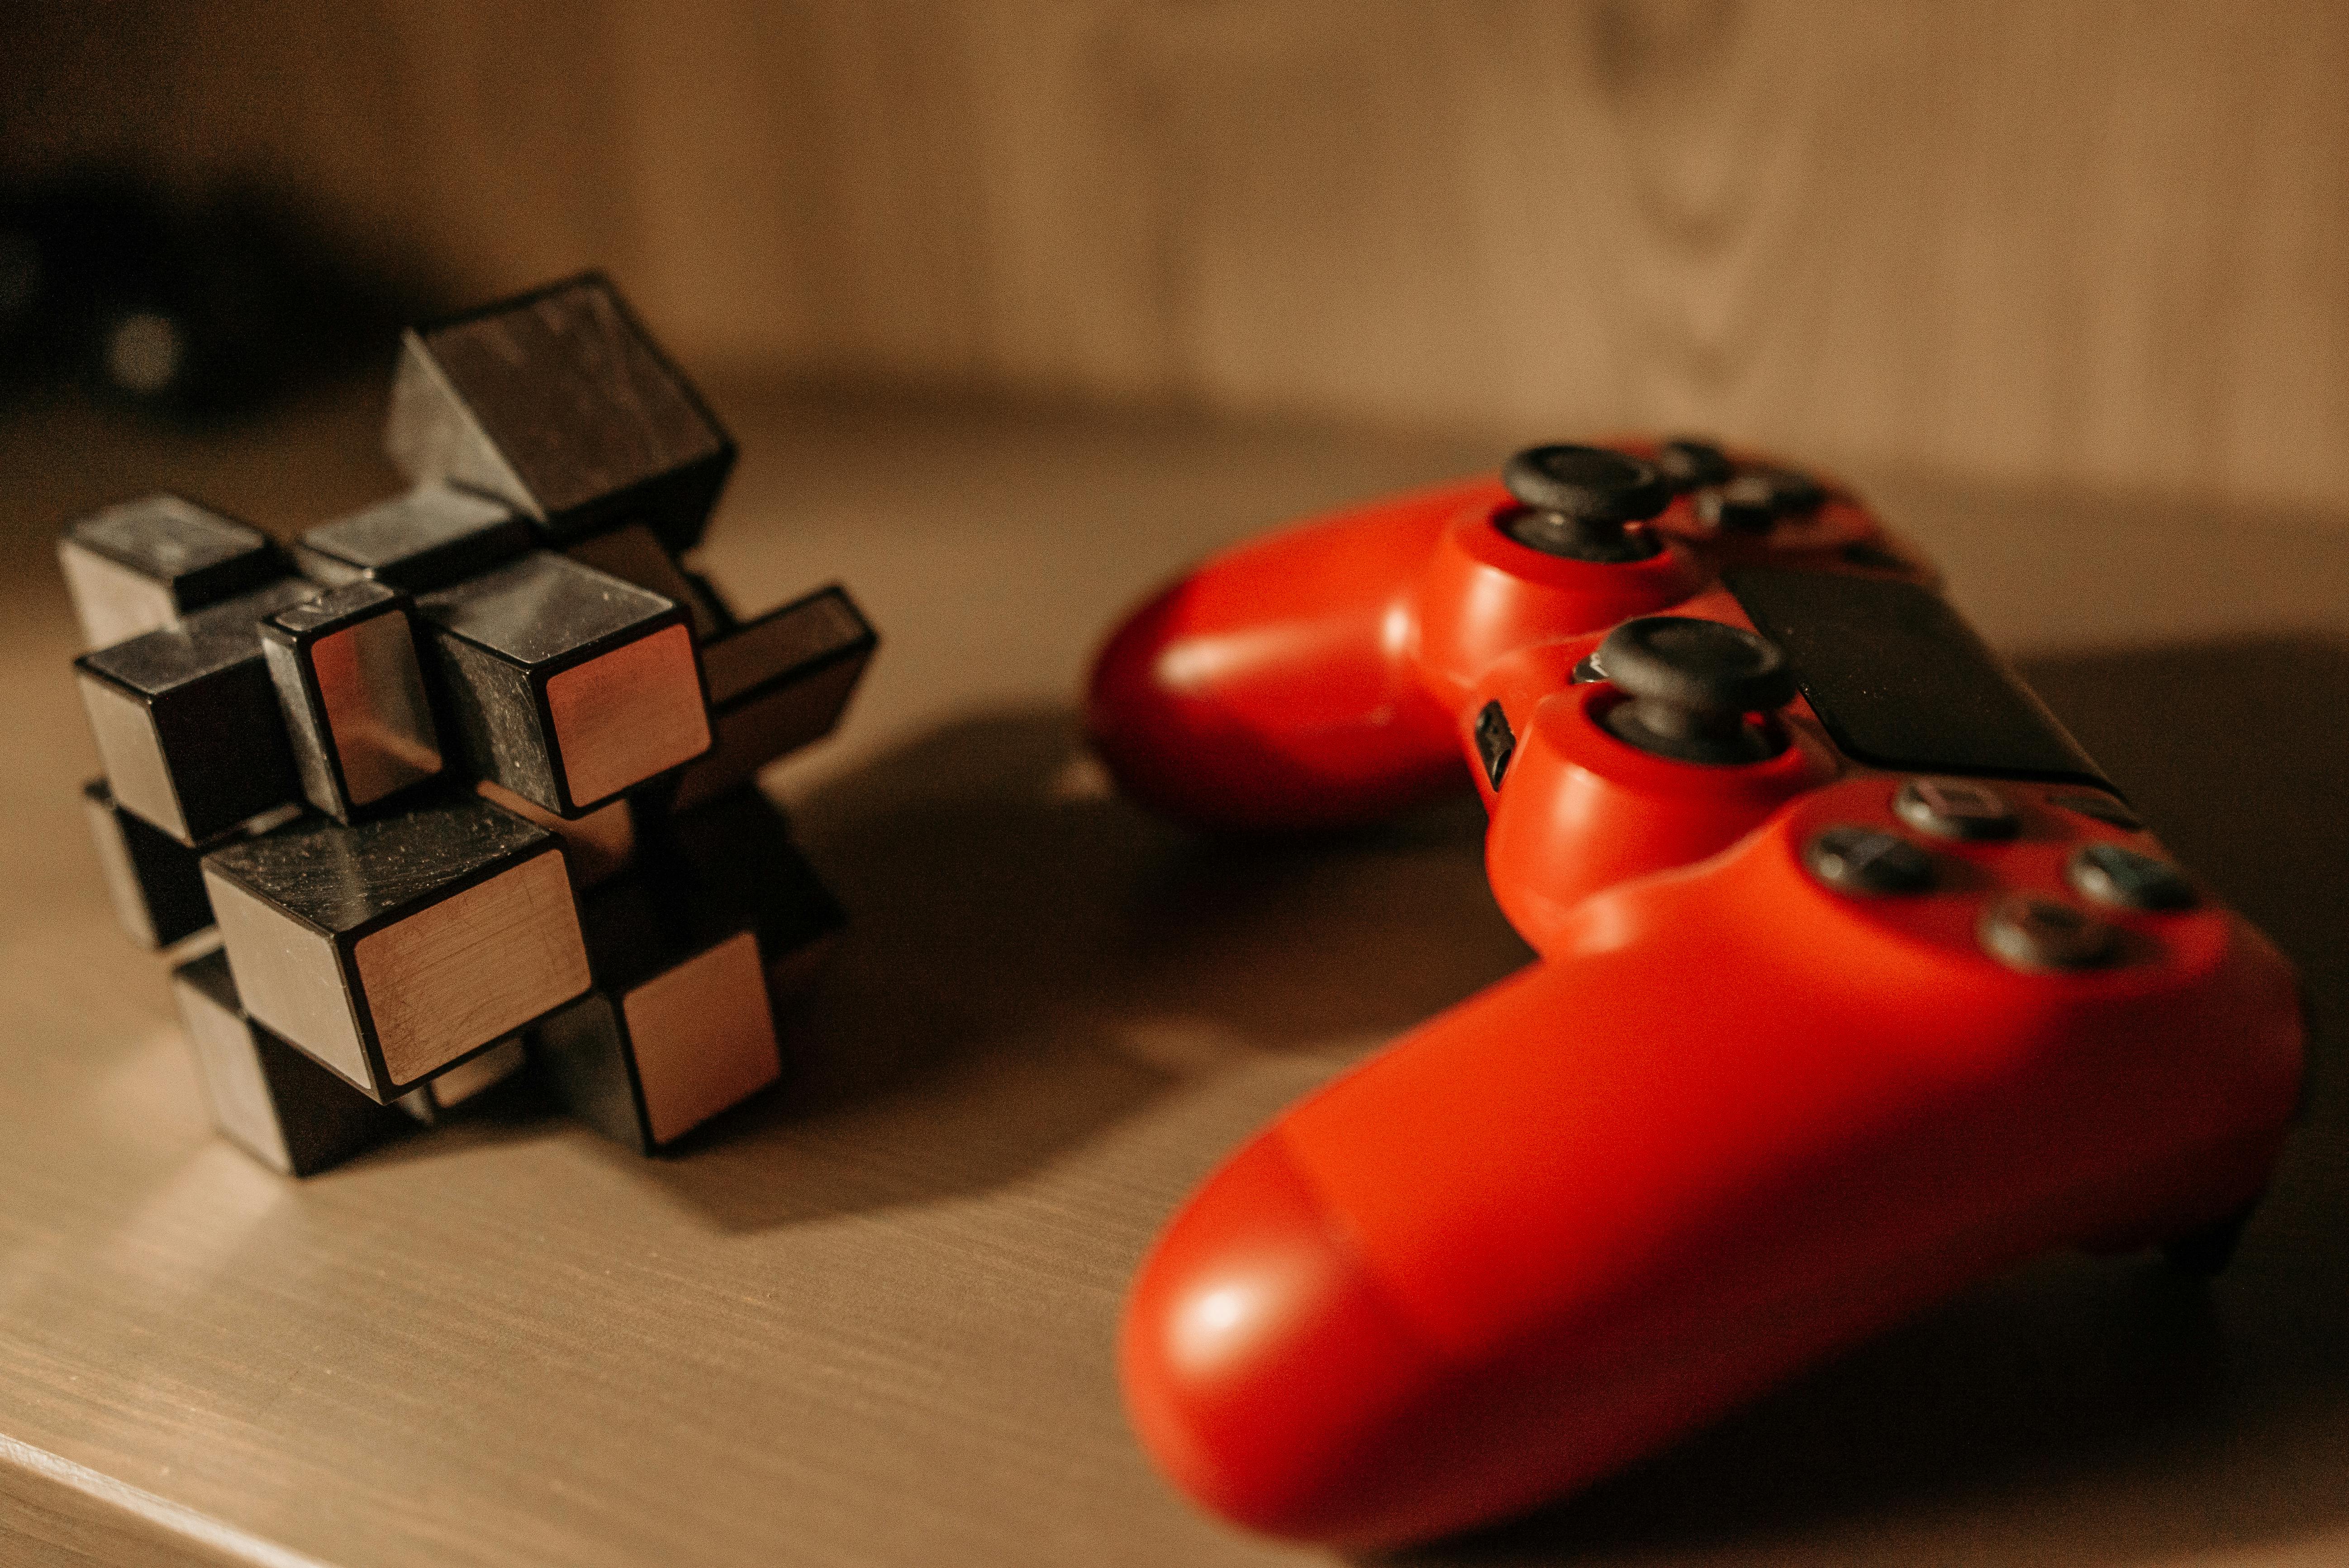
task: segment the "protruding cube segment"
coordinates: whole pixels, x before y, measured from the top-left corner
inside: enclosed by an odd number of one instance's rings
[[[629,524],[574,542],[563,551],[568,558],[676,602],[686,609],[697,642],[704,644],[731,629],[733,618],[709,583],[686,570],[650,530],[640,524]]]
[[[85,810],[119,923],[132,942],[152,951],[174,944],[212,925],[213,917],[202,885],[199,851],[181,844],[116,805],[103,779],[89,782],[83,787]]]
[[[243,1012],[225,954],[218,949],[173,971],[174,998],[218,1130],[264,1163],[285,1174],[306,1177],[340,1163],[383,1140],[401,1124],[398,1116],[362,1095],[255,1022]]]
[[[300,797],[301,789],[284,719],[265,664],[257,622],[316,594],[314,584],[286,578],[256,593],[209,607],[171,626],[82,655],[76,664],[81,695],[115,801],[185,844],[193,846]]]
[[[413,593],[428,591],[491,568],[532,548],[535,537],[530,524],[502,501],[444,483],[420,484],[404,495],[310,530],[293,547],[296,565],[313,580],[334,586],[367,578]]]
[[[554,837],[470,794],[429,799],[390,817],[349,827],[315,817],[210,853],[202,862],[206,886],[244,1006],[253,1016],[376,1099],[388,1102],[585,992],[590,976],[575,905]]]
[[[259,624],[264,659],[284,714],[303,791],[313,806],[346,823],[403,790],[438,776],[444,768],[440,743],[419,663],[416,625],[408,594],[364,579],[279,612]]]
[[[687,810],[750,781],[762,767],[830,733],[843,711],[877,645],[877,635],[843,587],[833,584],[709,641],[702,647],[703,666],[709,687],[714,743],[711,753],[681,776],[673,806]]]
[[[527,1063],[523,1039],[518,1036],[506,1039],[425,1082],[396,1101],[398,1109],[424,1125],[436,1125],[478,1101],[487,1091],[514,1077]]]
[[[778,1080],[782,1068],[756,933],[742,927],[699,945],[677,934],[659,899],[633,877],[591,896],[586,915],[597,955],[599,990],[541,1025],[536,1037],[543,1070],[560,1099],[580,1119],[640,1152],[657,1152],[710,1119]]]
[[[756,787],[743,787],[717,800],[664,820],[658,838],[646,848],[645,860],[683,888],[711,922],[748,920],[756,933],[771,996],[780,1002],[811,984],[847,920],[844,911],[792,842],[784,815]]]
[[[474,786],[480,797],[554,834],[561,841],[574,888],[583,892],[605,882],[626,868],[636,856],[638,837],[635,810],[629,799],[616,799],[576,819],[564,820],[486,779]]]
[[[588,274],[407,335],[394,386],[386,446],[396,466],[413,481],[449,480],[500,499],[533,520],[550,541],[569,540],[626,521],[643,522],[676,550],[696,542],[735,459],[735,445],[602,276]]]
[[[160,493],[114,506],[70,523],[58,543],[61,565],[88,648],[103,647],[170,626],[190,613],[262,585],[285,573],[283,555],[262,531],[175,495]]]
[[[689,762],[709,749],[711,729],[685,612],[673,602],[549,552],[534,552],[488,573],[421,597],[419,604],[467,763],[472,771],[565,818],[576,817],[636,784]]]

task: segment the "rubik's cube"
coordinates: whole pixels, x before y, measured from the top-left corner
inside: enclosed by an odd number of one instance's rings
[[[836,583],[747,621],[688,562],[735,459],[734,444],[604,279],[592,273],[407,335],[394,383],[386,446],[412,490],[278,546],[256,530],[178,496],[152,495],[71,522],[60,558],[88,648],[74,667],[106,776],[84,788],[86,808],[121,925],[150,950],[218,944],[173,970],[173,991],[217,1127],[279,1171],[307,1175],[348,1157],[410,1118],[432,1123],[512,1074],[532,1070],[573,1114],[642,1152],[657,1151],[781,1076],[773,1001],[802,980],[843,918],[754,780],[759,769],[832,730],[875,649],[875,633]]]

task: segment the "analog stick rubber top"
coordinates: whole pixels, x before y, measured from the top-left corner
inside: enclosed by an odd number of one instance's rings
[[[1507,460],[1501,478],[1522,509],[1501,519],[1502,530],[1519,542],[1549,554],[1602,563],[1618,563],[1647,559],[1659,552],[1662,545],[1648,532],[1628,533],[1624,525],[1654,518],[1671,503],[1675,492],[1673,483],[1653,464],[1609,449],[1575,445],[1550,445],[1520,450]]]
[[[1743,628],[1707,619],[1651,615],[1625,622],[1608,635],[1598,651],[1597,664],[1615,687],[1630,700],[1607,712],[1606,724],[1619,739],[1680,760],[1711,764],[1751,763],[1779,754],[1788,743],[1781,726],[1747,720],[1793,700],[1795,682],[1783,654],[1774,644]]]

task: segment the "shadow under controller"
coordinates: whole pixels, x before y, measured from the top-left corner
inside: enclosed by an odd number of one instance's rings
[[[802,982],[843,917],[754,781],[760,769],[832,731],[877,645],[874,631],[836,583],[746,621],[687,562],[736,458],[734,444],[603,278],[589,274],[407,335],[395,381],[386,445],[411,490],[279,546],[256,530],[177,496],[155,494],[71,522],[59,556],[88,648],[75,671],[106,776],[84,788],[86,807],[121,925],[143,947],[161,950],[217,927],[219,944],[173,972],[176,1001],[220,1130],[276,1170],[305,1176],[346,1160],[412,1118],[430,1124],[497,1082],[533,1068],[573,1114],[638,1150],[654,1153],[781,1076],[773,1002]]]

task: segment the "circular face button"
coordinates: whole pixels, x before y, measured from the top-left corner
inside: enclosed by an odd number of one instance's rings
[[[2144,822],[2119,801],[2107,796],[2082,791],[2075,792],[2051,793],[2045,798],[2050,804],[2130,831],[2143,831]]]
[[[1734,475],[1734,467],[1719,447],[1709,441],[1692,438],[1680,438],[1665,440],[1658,449],[1655,465],[1678,490],[1686,490],[1723,484]]]
[[[1818,881],[1839,892],[1861,895],[1911,894],[1928,890],[1934,881],[1931,856],[1920,848],[1898,835],[1856,824],[1839,824],[1824,829],[1811,840],[1805,851],[1805,865]]]
[[[1708,527],[1727,532],[1756,533],[1765,531],[1781,520],[1807,516],[1818,511],[1827,498],[1824,488],[1806,475],[1785,469],[1756,469],[1742,472],[1699,494],[1696,504],[1698,519]]]
[[[2094,843],[2076,851],[2066,867],[2070,882],[2080,892],[2099,903],[2124,908],[2148,911],[2175,911],[2189,908],[2197,903],[2197,892],[2183,873],[2169,862],[2113,843]]]
[[[1918,778],[1905,781],[1894,798],[1894,810],[1909,825],[1941,837],[1964,840],[1992,840],[2013,837],[2019,829],[2019,820],[2002,797],[1988,787],[1968,780],[1945,778]]]
[[[2078,909],[2045,899],[2018,894],[2002,898],[1986,912],[1978,929],[1982,944],[1992,955],[2013,967],[2025,971],[2075,970],[2096,967],[2112,962],[2118,953],[2118,934],[2115,928]]]

